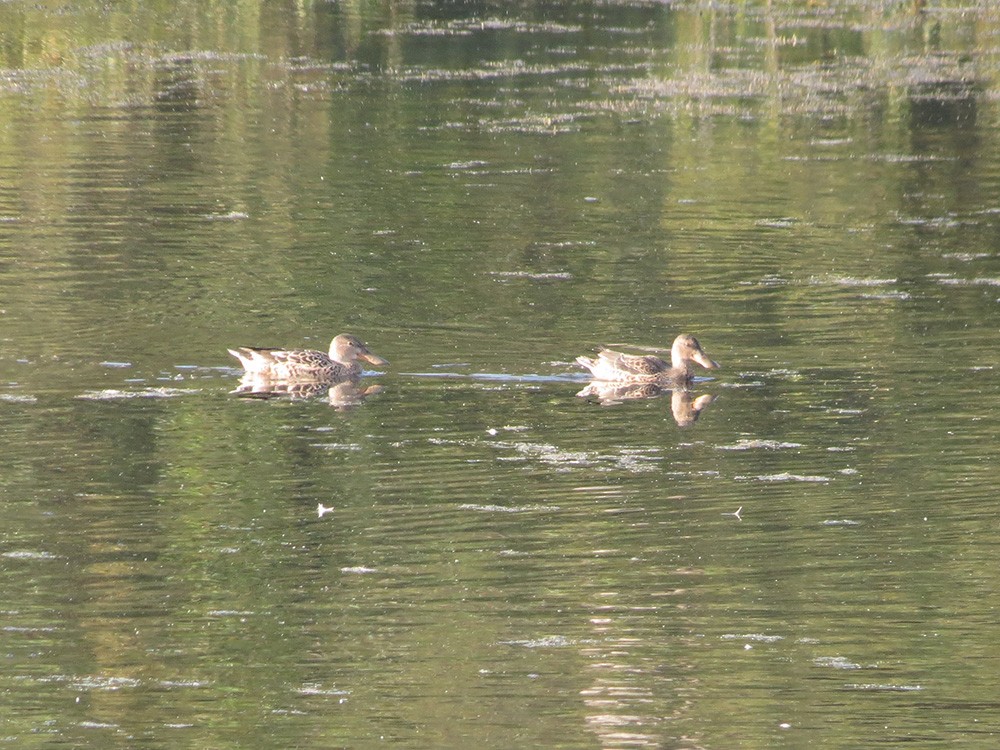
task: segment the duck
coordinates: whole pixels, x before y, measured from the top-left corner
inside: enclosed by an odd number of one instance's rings
[[[341,334],[332,339],[328,353],[316,350],[243,347],[228,350],[230,354],[238,359],[249,376],[276,381],[320,381],[329,383],[360,378],[362,368],[359,359],[376,366],[388,365],[388,361],[372,353],[359,338],[351,334]]]
[[[696,363],[707,369],[718,369],[720,365],[708,357],[696,338],[689,334],[680,334],[675,338],[671,350],[671,360],[669,364],[661,358],[651,355],[629,355],[607,349],[599,350],[597,358],[577,357],[576,362],[589,370],[594,380],[621,383],[669,383],[683,386],[689,383],[693,376],[691,364]]]

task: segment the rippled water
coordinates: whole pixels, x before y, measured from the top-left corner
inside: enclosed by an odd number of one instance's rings
[[[1000,531],[995,523],[999,274],[998,12],[987,3],[704,6],[696,3],[378,4],[69,6],[59,11],[13,2],[0,5],[0,548],[3,742],[12,746],[193,747],[751,747],[994,746],[1000,686],[992,666]],[[241,344],[324,348],[339,331],[354,331],[391,364],[353,389],[264,399],[237,393],[240,370],[225,349]],[[664,354],[679,331],[695,333],[722,370],[700,372],[689,393],[610,393],[592,387],[574,359],[603,345]]]

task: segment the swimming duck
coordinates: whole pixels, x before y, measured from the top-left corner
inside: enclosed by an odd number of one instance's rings
[[[629,355],[605,349],[600,351],[596,359],[579,356],[575,361],[588,369],[595,380],[626,383],[645,382],[687,384],[692,378],[691,362],[694,362],[709,370],[719,368],[719,364],[709,358],[695,337],[688,334],[682,334],[677,336],[672,345],[670,365],[659,357],[648,355]]]
[[[387,365],[388,361],[373,354],[361,340],[351,334],[339,334],[331,342],[328,354],[320,351],[300,349],[288,350],[270,348],[242,347],[228,350],[230,354],[239,359],[246,372],[262,378],[279,381],[316,381],[333,382],[358,378],[362,370],[359,358],[375,366]]]

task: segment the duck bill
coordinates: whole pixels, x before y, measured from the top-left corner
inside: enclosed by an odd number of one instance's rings
[[[692,359],[706,369],[719,369],[720,365],[716,362],[708,357],[703,351],[698,351],[693,354]]]
[[[370,352],[359,353],[358,357],[363,360],[374,366],[380,367],[381,366],[385,366],[389,364],[389,361]]]

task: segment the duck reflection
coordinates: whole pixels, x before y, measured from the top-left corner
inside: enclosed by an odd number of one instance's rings
[[[359,406],[365,399],[382,391],[384,387],[376,384],[362,385],[360,379],[352,379],[340,381],[314,380],[274,379],[255,373],[246,373],[241,378],[239,385],[231,393],[242,397],[265,399],[281,397],[297,400],[316,398],[326,394],[330,405],[339,410],[347,410]]]
[[[698,418],[701,412],[715,400],[716,396],[705,394],[695,397],[689,390],[658,383],[625,383],[594,380],[575,395],[582,398],[596,398],[601,405],[607,406],[620,404],[626,401],[658,398],[668,392],[671,394],[671,412],[678,426],[684,427],[693,424]]]

